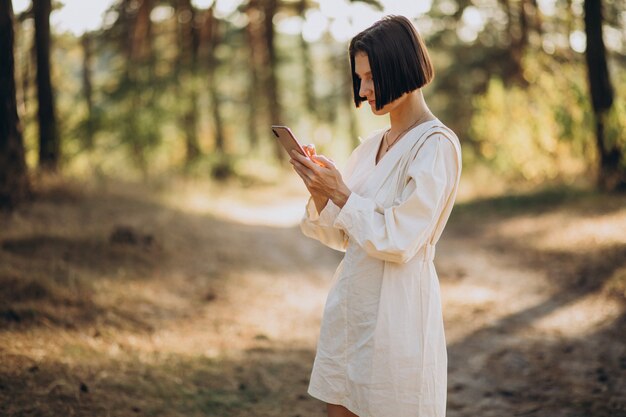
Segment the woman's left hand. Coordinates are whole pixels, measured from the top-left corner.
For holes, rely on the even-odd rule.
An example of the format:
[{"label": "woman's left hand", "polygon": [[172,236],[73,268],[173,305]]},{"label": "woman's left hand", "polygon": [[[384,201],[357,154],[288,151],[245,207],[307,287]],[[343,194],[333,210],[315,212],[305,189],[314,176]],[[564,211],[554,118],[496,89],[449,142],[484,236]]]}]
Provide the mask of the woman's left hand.
[{"label": "woman's left hand", "polygon": [[292,151],[290,162],[296,171],[312,194],[320,195],[332,200],[334,204],[341,208],[344,206],[351,192],[344,182],[341,175],[334,162],[322,155],[312,154],[309,159],[296,151]]}]

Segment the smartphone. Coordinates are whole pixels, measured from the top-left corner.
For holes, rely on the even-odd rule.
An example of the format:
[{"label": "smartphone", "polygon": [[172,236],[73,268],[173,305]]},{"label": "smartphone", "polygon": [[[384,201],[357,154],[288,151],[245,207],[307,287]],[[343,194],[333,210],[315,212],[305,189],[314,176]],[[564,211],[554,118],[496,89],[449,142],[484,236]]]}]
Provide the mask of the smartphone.
[{"label": "smartphone", "polygon": [[274,135],[285,149],[291,158],[291,151],[295,149],[303,155],[308,157],[308,156],[303,147],[298,141],[295,136],[289,128],[285,126],[272,125],[271,127]]}]

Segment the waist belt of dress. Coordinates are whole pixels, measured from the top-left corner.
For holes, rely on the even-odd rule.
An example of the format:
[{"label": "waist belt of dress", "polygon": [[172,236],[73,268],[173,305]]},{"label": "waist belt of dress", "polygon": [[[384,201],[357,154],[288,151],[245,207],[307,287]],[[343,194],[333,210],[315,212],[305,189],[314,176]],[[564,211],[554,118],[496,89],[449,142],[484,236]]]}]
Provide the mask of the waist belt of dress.
[{"label": "waist belt of dress", "polygon": [[436,246],[431,244],[425,244],[419,251],[416,255],[417,258],[426,261],[433,261],[435,257],[436,250]]}]

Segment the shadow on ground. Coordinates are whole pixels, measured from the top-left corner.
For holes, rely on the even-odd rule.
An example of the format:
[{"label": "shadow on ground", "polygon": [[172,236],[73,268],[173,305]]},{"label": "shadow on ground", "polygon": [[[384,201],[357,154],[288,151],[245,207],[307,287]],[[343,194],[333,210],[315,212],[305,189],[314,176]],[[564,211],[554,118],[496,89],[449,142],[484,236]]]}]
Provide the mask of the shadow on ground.
[{"label": "shadow on ground", "polygon": [[[181,416],[245,417],[252,416],[325,416],[325,406],[306,395],[309,368],[314,352],[307,350],[286,350],[267,344],[239,353],[236,358],[209,358],[200,356],[162,355],[142,358],[129,353],[117,360],[103,360],[98,357],[70,366],[62,362],[44,361],[36,362],[27,357],[0,355],[1,361],[20,365],[0,371],[0,415],[7,416],[57,417],[61,415],[130,417],[139,415],[168,417]],[[7,391],[17,393],[13,396],[6,396]]]},{"label": "shadow on ground", "polygon": [[[500,198],[469,203],[460,206],[444,238],[468,240],[469,236],[511,269],[521,268],[536,271],[546,276],[551,287],[544,300],[528,308],[492,322],[448,347],[450,371],[449,398],[449,413],[451,417],[470,416],[605,417],[626,417],[626,342],[626,304],[622,294],[610,294],[605,291],[607,281],[626,268],[626,245],[615,244],[599,248],[590,243],[589,248],[566,250],[537,249],[530,241],[497,234],[499,223],[515,217],[562,211],[584,218],[607,215],[624,209],[626,196],[608,196],[596,193],[561,190],[532,195]],[[573,337],[554,335],[550,338],[538,337],[531,327],[540,320],[594,293],[622,303],[622,312],[614,321],[602,324],[599,330]],[[472,368],[469,381],[466,374],[468,368]]]},{"label": "shadow on ground", "polygon": [[[48,193],[14,215],[20,220],[12,222],[10,218],[0,219],[0,229],[6,231],[0,237],[0,329],[26,329],[30,326],[52,325],[75,329],[96,324],[130,326],[136,330],[152,331],[160,323],[147,323],[115,304],[99,304],[94,296],[102,284],[144,282],[166,287],[174,292],[189,295],[190,301],[209,302],[220,296],[215,289],[235,275],[247,272],[262,272],[270,275],[295,272],[330,277],[340,259],[339,255],[301,237],[299,228],[246,225],[217,218],[211,215],[184,212],[150,200],[144,193],[139,195],[86,193],[81,196],[69,192],[70,198],[60,198]],[[168,317],[174,320],[182,316],[173,312]],[[28,229],[20,229],[20,224],[28,224]],[[109,321],[112,312],[117,319]],[[152,307],[160,308],[157,300]],[[141,303],[152,302],[142,298]]]},{"label": "shadow on ground", "polygon": [[[162,353],[130,345],[97,342],[112,332],[128,334],[128,340],[153,338],[158,329],[182,327],[206,306],[223,300],[223,291],[241,275],[257,273],[287,281],[294,279],[311,280],[327,285],[341,256],[301,236],[297,227],[249,226],[211,216],[173,209],[141,193],[69,193],[67,198],[50,193],[0,223],[0,337],[35,343],[29,336],[39,329],[88,340],[82,344],[60,343],[58,356],[45,355],[45,347],[22,353],[19,346],[0,346],[0,415],[45,417],[63,415],[267,417],[325,416],[323,405],[305,394],[314,353],[312,345],[308,348],[290,346],[260,334],[247,347],[224,354],[196,349],[194,354]],[[515,217],[565,210],[578,217],[601,216],[616,212],[626,206],[626,198],[567,190],[519,197],[506,197],[459,205],[443,238],[478,246],[499,258],[508,269],[531,268],[549,277],[551,284],[544,301],[489,323],[449,346],[449,416],[626,417],[626,316],[623,312],[613,321],[582,335],[541,338],[532,329],[535,322],[589,295],[614,296],[602,293],[607,281],[626,264],[626,247],[619,245],[584,251],[540,250],[525,240],[492,232],[503,222]],[[266,297],[274,288],[259,288],[258,297]],[[134,294],[141,287],[143,295]]]}]

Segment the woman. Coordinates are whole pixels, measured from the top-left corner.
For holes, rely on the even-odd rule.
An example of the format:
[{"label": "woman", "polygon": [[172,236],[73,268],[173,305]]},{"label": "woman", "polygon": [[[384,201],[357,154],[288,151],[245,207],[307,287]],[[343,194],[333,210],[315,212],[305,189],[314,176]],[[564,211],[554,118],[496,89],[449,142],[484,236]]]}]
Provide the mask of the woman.
[{"label": "woman", "polygon": [[353,151],[342,176],[330,159],[315,154],[313,146],[307,147],[308,158],[294,152],[290,160],[311,194],[301,226],[303,233],[333,248],[347,252],[337,270],[325,306],[319,340],[308,393],[327,403],[328,417],[445,417],[447,361],[438,279],[433,262],[435,247],[452,209],[460,177],[461,163],[460,145],[457,137],[432,114],[425,103],[421,89],[433,79],[434,71],[424,43],[411,22],[404,17],[388,16],[352,38],[349,49],[356,107],[366,100],[375,115],[390,115],[390,128],[374,133]]}]

